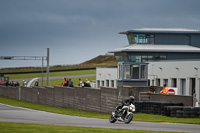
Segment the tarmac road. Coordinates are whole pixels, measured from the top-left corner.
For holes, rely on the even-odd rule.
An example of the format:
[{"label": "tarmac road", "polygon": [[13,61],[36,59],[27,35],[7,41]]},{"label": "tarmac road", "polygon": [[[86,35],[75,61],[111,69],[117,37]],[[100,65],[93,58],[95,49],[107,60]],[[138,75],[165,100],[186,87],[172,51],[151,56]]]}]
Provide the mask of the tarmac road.
[{"label": "tarmac road", "polygon": [[71,126],[92,127],[102,128],[123,129],[147,130],[158,131],[165,131],[184,132],[188,132],[199,133],[200,131],[200,125],[190,124],[177,124],[163,123],[143,122],[137,122],[133,121],[129,124],[125,124],[121,122],[117,122],[113,124],[108,121],[108,119],[102,119],[90,118],[74,116],[65,115],[46,112],[42,111],[38,111],[24,108],[11,106],[2,104],[0,102],[0,122],[5,122],[26,123],[43,124],[52,125]]}]

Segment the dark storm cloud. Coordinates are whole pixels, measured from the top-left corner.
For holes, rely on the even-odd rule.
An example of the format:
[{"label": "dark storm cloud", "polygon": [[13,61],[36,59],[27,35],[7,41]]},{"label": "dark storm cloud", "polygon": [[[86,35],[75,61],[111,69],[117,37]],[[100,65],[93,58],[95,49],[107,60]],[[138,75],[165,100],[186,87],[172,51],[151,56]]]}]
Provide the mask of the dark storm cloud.
[{"label": "dark storm cloud", "polygon": [[[147,27],[167,27],[172,28],[177,27],[199,29],[200,19],[199,15],[200,9],[199,10],[200,0],[0,0],[0,45],[3,46],[0,50],[0,56],[5,55],[44,55],[47,47],[50,47],[51,53],[51,65],[60,64],[70,64],[79,63],[92,58],[100,54],[103,54],[110,50],[127,45],[126,37],[118,34],[119,32],[136,28]],[[61,60],[64,56],[65,61]]]}]

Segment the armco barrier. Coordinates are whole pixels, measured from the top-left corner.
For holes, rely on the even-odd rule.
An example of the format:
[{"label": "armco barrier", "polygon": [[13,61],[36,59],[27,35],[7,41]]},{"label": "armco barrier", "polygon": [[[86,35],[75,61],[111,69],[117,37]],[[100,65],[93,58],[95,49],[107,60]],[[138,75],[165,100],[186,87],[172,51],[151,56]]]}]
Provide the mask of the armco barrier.
[{"label": "armco barrier", "polygon": [[[110,113],[115,110],[115,107],[121,105],[122,100],[127,99],[131,95],[135,96],[135,101],[139,101],[139,92],[149,92],[152,88],[148,87],[128,87],[128,86],[116,88],[102,87],[98,89],[84,87],[63,87],[59,86],[51,87],[19,87],[21,88],[15,87],[10,87],[0,86],[0,96],[16,99],[20,99],[21,100],[35,103],[46,104],[48,105],[69,108],[73,108],[86,111],[90,111],[104,113]],[[165,110],[168,110],[161,104],[149,101],[150,105],[146,103],[139,103],[136,107],[136,111],[140,111],[143,113],[150,113],[165,114]],[[156,94],[151,94],[149,97],[155,101],[159,101],[163,102],[168,105],[168,102],[178,99],[178,102],[183,101],[188,101],[183,104],[188,104],[185,106],[191,106],[192,102],[191,101],[192,97],[178,96],[167,96]],[[156,88],[153,88],[155,90],[159,90],[160,87]],[[153,107],[156,110],[152,110]],[[194,112],[193,115],[197,115]]]}]

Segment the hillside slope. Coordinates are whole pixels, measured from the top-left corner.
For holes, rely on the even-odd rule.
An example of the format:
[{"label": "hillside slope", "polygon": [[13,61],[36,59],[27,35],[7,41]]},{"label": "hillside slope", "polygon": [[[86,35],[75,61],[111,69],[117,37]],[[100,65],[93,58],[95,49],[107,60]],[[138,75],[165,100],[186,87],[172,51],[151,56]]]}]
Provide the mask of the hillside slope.
[{"label": "hillside slope", "polygon": [[100,55],[90,60],[84,62],[79,65],[91,65],[100,66],[98,65],[102,66],[104,65],[107,66],[116,66],[117,64],[116,60],[114,55]]},{"label": "hillside slope", "polygon": [[[103,66],[116,66],[117,64],[116,60],[114,56],[115,55],[100,55],[92,59],[79,64],[73,65],[58,65],[52,66],[51,65],[50,70],[58,70],[69,69],[86,68],[96,67]],[[0,69],[0,73],[15,72],[22,72],[37,71],[41,71],[41,67],[19,67],[17,68],[6,68]],[[46,68],[43,69],[46,70]]]}]

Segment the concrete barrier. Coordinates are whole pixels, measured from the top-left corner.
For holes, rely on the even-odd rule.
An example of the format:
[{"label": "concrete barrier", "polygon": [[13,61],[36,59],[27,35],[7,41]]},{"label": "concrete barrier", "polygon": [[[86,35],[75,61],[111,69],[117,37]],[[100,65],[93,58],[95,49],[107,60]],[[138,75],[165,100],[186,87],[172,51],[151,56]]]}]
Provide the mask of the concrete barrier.
[{"label": "concrete barrier", "polygon": [[[139,101],[139,92],[152,91],[152,89],[152,87],[131,87],[127,86],[116,88],[102,87],[99,89],[90,88],[84,87],[72,87],[74,88],[68,87],[57,86],[53,87],[31,87],[33,88],[25,87],[21,87],[20,86],[21,90],[20,92],[18,87],[10,87],[0,86],[0,96],[6,97],[14,99],[19,99],[19,92],[21,97],[21,100],[36,103],[44,104],[54,106],[69,108],[73,108],[86,111],[90,111],[104,113],[110,113],[115,110],[115,107],[121,105],[122,100],[126,99],[131,95],[135,96],[135,101]],[[184,103],[185,106],[192,106],[192,96],[183,96],[169,95],[151,94],[150,96],[150,100],[152,101],[175,102],[180,103],[180,102]],[[153,90],[155,90],[159,91],[163,87],[155,87]]]}]

